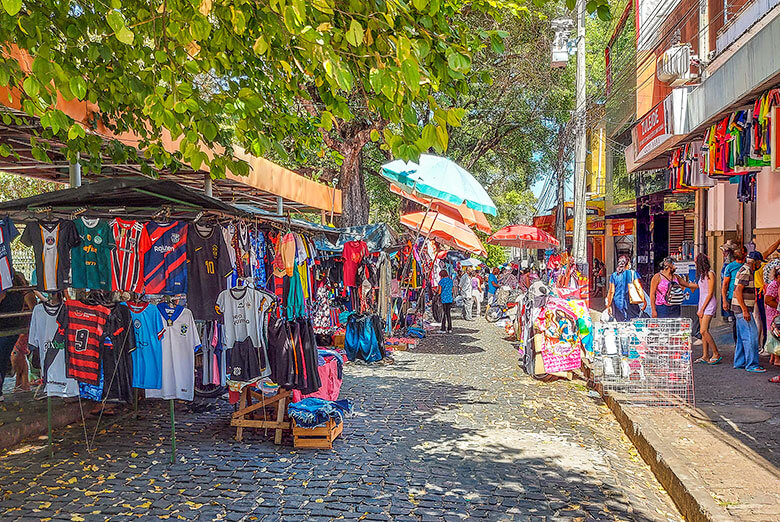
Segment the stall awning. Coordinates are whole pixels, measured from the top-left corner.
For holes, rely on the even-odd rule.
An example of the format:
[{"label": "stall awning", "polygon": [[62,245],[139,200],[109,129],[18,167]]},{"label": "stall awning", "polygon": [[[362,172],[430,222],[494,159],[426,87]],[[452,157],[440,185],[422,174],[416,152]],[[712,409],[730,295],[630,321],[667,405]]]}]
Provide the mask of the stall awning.
[{"label": "stall awning", "polygon": [[321,251],[336,252],[342,252],[344,244],[350,241],[362,240],[365,241],[370,252],[376,252],[392,250],[398,246],[399,242],[396,234],[385,223],[380,223],[328,230],[338,233],[338,238],[334,240],[324,237],[317,238],[315,242],[316,247]]}]

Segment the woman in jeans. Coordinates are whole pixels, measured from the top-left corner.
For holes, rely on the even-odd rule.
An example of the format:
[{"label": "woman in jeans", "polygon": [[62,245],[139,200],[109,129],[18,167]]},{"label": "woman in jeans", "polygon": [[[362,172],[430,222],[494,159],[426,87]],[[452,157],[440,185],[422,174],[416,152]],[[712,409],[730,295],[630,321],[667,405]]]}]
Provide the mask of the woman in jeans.
[{"label": "woman in jeans", "polygon": [[[697,288],[697,285],[689,282],[683,278],[675,274],[676,268],[673,258],[668,257],[663,260],[660,271],[653,276],[650,287],[650,301],[653,318],[677,318],[681,317],[681,307],[679,303],[670,303],[667,298],[685,288]],[[675,286],[682,287],[676,289]]]},{"label": "woman in jeans", "polygon": [[453,300],[453,281],[446,270],[443,270],[439,273],[441,278],[439,282],[438,290],[441,300],[443,310],[442,314],[441,331],[443,333],[452,333],[452,323],[451,312]]}]

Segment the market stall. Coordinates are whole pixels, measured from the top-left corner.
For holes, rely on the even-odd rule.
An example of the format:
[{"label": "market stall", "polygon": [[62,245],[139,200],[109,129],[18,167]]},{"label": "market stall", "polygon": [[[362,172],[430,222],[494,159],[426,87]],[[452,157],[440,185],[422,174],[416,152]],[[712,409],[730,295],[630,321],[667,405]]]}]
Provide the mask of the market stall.
[{"label": "market stall", "polygon": [[[312,239],[312,225],[233,206],[172,182],[141,177],[106,180],[0,204],[8,232],[1,237],[6,254],[22,223],[21,242],[33,249],[35,258],[34,285],[43,300],[30,312],[29,345],[39,353],[43,371],[43,393],[50,397],[75,397],[94,401],[101,415],[113,403],[137,403],[139,398],[170,400],[172,438],[175,453],[174,400],[192,401],[197,390],[220,394],[229,389],[230,400],[241,405],[231,421],[240,440],[243,427],[276,428],[276,442],[281,442],[281,430],[293,428],[287,417],[286,401],[318,392],[322,386],[318,346],[311,317],[316,304],[318,252]],[[266,403],[278,403],[273,422],[266,420]],[[11,284],[2,279],[3,291]],[[252,402],[260,394],[260,406]],[[317,233],[330,233],[324,226]]]}]

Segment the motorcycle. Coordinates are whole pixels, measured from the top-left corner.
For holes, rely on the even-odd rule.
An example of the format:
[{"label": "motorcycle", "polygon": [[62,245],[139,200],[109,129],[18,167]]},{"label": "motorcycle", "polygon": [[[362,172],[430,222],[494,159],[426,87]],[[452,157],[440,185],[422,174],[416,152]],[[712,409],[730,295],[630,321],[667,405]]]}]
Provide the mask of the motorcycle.
[{"label": "motorcycle", "polygon": [[519,302],[520,294],[518,290],[513,290],[508,286],[503,286],[498,289],[492,302],[488,306],[485,317],[487,322],[494,323],[502,319],[513,319],[515,314],[513,313]]}]

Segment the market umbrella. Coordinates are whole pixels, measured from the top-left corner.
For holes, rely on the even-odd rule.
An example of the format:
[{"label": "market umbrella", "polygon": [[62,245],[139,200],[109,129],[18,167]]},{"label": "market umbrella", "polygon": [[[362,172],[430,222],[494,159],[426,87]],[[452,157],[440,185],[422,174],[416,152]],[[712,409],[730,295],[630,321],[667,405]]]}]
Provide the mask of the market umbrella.
[{"label": "market umbrella", "polygon": [[545,249],[559,246],[559,242],[556,238],[544,231],[532,226],[524,225],[509,225],[499,230],[488,238],[488,243],[496,245],[534,249]]},{"label": "market umbrella", "polygon": [[461,265],[464,266],[476,267],[481,265],[484,262],[476,258],[472,257],[470,258],[465,260],[461,262]]},{"label": "market umbrella", "polygon": [[421,235],[434,239],[443,244],[476,255],[486,255],[486,252],[478,237],[471,230],[461,223],[446,216],[433,213],[415,212],[401,216],[401,224],[415,231],[419,230]]},{"label": "market umbrella", "polygon": [[451,203],[415,195],[405,190],[395,183],[390,183],[390,191],[395,194],[415,202],[432,210],[462,222],[469,227],[474,228],[488,234],[492,233],[492,229],[484,213],[470,208],[464,204],[459,205],[455,205]]},{"label": "market umbrella", "polygon": [[496,215],[496,207],[492,200],[480,183],[467,171],[449,159],[430,155],[422,154],[418,163],[396,160],[385,165],[380,170],[381,175],[413,195],[434,198],[458,205],[464,204],[469,208],[493,215]]}]

